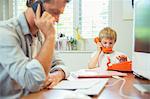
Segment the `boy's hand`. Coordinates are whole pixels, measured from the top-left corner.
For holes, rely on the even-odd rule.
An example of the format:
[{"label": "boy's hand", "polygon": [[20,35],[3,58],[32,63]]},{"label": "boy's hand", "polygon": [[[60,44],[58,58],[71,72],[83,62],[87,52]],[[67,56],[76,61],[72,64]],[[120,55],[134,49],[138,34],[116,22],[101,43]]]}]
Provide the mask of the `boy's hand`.
[{"label": "boy's hand", "polygon": [[119,60],[120,64],[122,62],[126,62],[127,60],[127,56],[123,55],[122,55],[115,57]]},{"label": "boy's hand", "polygon": [[102,48],[102,44],[99,42],[97,42],[97,51],[100,52],[101,52]]},{"label": "boy's hand", "polygon": [[41,7],[39,3],[38,5],[35,18],[35,20],[34,18],[35,24],[42,33],[44,34],[45,38],[51,37],[55,36],[55,28],[54,27],[55,19],[52,15],[51,17],[51,13],[50,15],[49,13],[45,11],[42,15],[41,17]]}]

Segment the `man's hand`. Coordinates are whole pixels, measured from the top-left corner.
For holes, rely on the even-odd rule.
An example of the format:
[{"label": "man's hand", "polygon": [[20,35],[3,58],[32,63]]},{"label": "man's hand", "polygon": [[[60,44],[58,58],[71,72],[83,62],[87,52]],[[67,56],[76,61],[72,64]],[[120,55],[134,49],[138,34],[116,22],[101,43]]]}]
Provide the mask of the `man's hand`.
[{"label": "man's hand", "polygon": [[55,19],[52,15],[45,11],[42,15],[41,17],[41,7],[39,3],[38,5],[38,9],[37,7],[36,15],[34,21],[35,21],[35,25],[37,26],[39,30],[42,30],[40,31],[44,34],[45,38],[48,38],[50,35],[50,37],[54,37],[55,35],[55,31],[54,24],[56,20]]},{"label": "man's hand", "polygon": [[59,71],[56,71],[52,73],[51,73],[48,75],[46,80],[45,83],[46,88],[50,89],[51,88],[52,88],[56,85],[63,79],[65,78],[65,75],[63,71],[61,70],[57,70]]}]

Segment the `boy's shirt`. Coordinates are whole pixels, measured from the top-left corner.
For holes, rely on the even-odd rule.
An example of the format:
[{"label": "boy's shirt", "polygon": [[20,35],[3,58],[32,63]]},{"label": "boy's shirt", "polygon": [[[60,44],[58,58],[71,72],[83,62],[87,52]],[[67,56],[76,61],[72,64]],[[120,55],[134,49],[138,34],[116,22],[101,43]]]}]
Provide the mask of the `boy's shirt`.
[{"label": "boy's shirt", "polygon": [[[128,56],[123,53],[116,51],[114,51],[114,52],[110,54],[106,54],[102,52],[100,53],[98,61],[97,66],[98,67],[102,70],[107,70],[107,64],[109,63],[114,64],[115,63],[119,63],[119,60],[115,57],[121,56],[119,55],[123,55]],[[93,57],[96,53],[97,52],[94,52],[91,57]],[[129,59],[127,56],[127,61],[129,61]]]}]

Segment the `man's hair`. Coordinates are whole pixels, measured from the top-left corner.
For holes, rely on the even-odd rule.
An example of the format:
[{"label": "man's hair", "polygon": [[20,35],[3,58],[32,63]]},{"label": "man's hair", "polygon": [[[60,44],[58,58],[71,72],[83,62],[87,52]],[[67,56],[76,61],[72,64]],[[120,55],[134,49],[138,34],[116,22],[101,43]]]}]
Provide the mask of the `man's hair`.
[{"label": "man's hair", "polygon": [[[47,1],[52,1],[50,0],[27,0],[26,2],[26,6],[29,7],[31,7],[34,2],[37,1],[41,1],[43,3]],[[70,0],[66,0],[67,3],[71,1]]]},{"label": "man's hair", "polygon": [[106,38],[114,40],[116,43],[117,38],[117,34],[116,31],[109,27],[106,27],[104,28],[100,31],[99,36],[100,40],[104,38]]}]

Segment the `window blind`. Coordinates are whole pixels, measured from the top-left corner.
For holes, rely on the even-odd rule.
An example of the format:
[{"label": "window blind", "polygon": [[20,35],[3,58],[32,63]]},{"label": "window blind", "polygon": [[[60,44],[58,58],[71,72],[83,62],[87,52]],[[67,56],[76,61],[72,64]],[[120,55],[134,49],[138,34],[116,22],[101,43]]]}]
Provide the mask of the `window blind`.
[{"label": "window blind", "polygon": [[26,9],[26,0],[13,0],[13,16],[16,17],[17,16]]},{"label": "window blind", "polygon": [[82,18],[81,22],[82,20],[81,25],[82,23],[81,27],[82,25],[81,29],[81,33],[82,37],[87,38],[92,38],[96,36],[98,36],[100,30],[104,27],[109,25],[110,9],[109,10],[110,4],[110,0],[82,0],[82,12],[81,16]]}]

